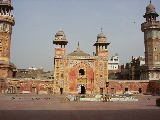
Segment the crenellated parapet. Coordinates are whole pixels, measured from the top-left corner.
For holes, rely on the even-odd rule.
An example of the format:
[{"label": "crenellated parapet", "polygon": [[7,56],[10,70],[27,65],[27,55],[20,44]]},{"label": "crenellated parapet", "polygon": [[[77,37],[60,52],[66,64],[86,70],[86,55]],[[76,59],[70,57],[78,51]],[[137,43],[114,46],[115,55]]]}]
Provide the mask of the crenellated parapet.
[{"label": "crenellated parapet", "polygon": [[15,20],[14,15],[7,13],[0,13],[0,22],[5,22],[10,23],[13,27],[15,24]]}]

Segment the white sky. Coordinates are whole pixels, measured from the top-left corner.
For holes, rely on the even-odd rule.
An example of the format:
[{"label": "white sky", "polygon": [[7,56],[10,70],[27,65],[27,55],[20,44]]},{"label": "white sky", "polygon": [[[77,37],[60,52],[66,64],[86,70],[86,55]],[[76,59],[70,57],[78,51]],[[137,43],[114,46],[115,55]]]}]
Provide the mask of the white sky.
[{"label": "white sky", "polygon": [[[61,27],[67,37],[68,45],[66,46],[68,54],[76,50],[79,40],[81,50],[91,55],[95,50],[95,46],[92,45],[97,41],[97,36],[100,32],[103,27],[103,33],[106,34],[108,41],[112,43],[109,46],[109,58],[117,52],[119,55],[120,61],[120,65],[131,61],[132,56],[144,56],[144,41],[143,34],[141,31],[141,24],[146,21],[143,17],[150,0],[12,0],[12,5],[15,9],[11,12],[15,16],[15,20],[16,24],[13,27],[12,37],[11,52],[11,62],[15,64],[19,69],[26,69],[30,67],[34,67],[38,68],[43,67],[47,71],[53,71],[53,65],[54,49],[53,40],[55,39],[55,35]],[[160,14],[160,0],[152,0],[152,4],[156,7],[156,11]]]}]

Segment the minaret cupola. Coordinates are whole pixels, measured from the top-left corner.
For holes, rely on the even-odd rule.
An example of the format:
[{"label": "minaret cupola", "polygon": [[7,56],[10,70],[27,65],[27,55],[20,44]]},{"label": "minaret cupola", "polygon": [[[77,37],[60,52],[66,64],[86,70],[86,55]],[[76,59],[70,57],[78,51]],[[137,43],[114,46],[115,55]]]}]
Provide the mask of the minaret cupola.
[{"label": "minaret cupola", "polygon": [[[103,32],[102,32],[102,28],[101,28],[101,32],[98,34],[96,43],[93,45],[96,46],[96,56],[99,56],[100,55],[100,56],[103,56],[102,53],[105,53],[105,51],[107,51],[107,53],[108,53],[108,48],[106,47],[110,44],[108,41],[105,34],[103,34]],[[103,55],[106,56],[106,55]],[[108,54],[107,54],[108,55]]]},{"label": "minaret cupola", "polygon": [[69,42],[67,41],[66,40],[66,36],[64,32],[60,29],[56,34],[55,37],[55,41],[54,39],[53,44],[59,45],[57,44],[61,45],[65,45]]},{"label": "minaret cupola", "polygon": [[66,36],[64,32],[60,29],[56,34],[55,36],[55,40],[53,40],[53,44],[55,44],[55,55],[60,56],[62,56],[66,54],[65,44],[66,46],[68,42],[66,39]]},{"label": "minaret cupola", "polygon": [[156,13],[155,7],[156,6],[152,5],[151,0],[150,0],[150,4],[146,7],[146,12],[144,16],[142,17],[146,18],[146,22],[150,22],[153,21],[151,22],[156,21],[156,17],[160,16]]},{"label": "minaret cupola", "polygon": [[101,31],[98,35],[97,38],[97,42],[102,43],[102,42],[106,42],[107,40],[106,36],[107,35],[103,34],[102,29],[101,27]]}]

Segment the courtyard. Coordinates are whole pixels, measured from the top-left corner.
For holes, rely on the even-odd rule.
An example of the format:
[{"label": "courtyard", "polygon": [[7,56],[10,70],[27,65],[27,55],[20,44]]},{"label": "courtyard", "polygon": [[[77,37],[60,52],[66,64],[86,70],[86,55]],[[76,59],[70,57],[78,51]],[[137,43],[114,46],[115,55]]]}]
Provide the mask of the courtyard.
[{"label": "courtyard", "polygon": [[116,119],[131,120],[131,119],[136,120],[142,119],[149,120],[158,120],[160,117],[160,107],[156,107],[156,100],[160,96],[138,95],[133,97],[139,100],[137,101],[133,101],[101,102],[91,102],[69,101],[64,102],[66,103],[61,103],[61,99],[66,97],[66,94],[43,95],[21,94],[0,94],[0,119],[3,120],[44,120],[42,119],[48,120],[52,119],[57,120],[69,120],[74,119],[78,120],[82,119],[86,120],[87,119],[95,119],[93,120],[101,119],[114,120],[112,119],[118,120]]}]

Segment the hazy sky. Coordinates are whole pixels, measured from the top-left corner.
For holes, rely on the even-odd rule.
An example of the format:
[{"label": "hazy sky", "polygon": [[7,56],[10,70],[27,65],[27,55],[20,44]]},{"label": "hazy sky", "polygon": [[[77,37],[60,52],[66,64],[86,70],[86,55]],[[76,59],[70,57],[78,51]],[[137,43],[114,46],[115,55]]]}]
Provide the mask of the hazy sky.
[{"label": "hazy sky", "polygon": [[[61,27],[66,35],[68,43],[66,47],[68,54],[76,50],[79,40],[81,50],[91,55],[92,55],[95,50],[95,46],[92,45],[97,41],[97,36],[100,32],[102,27],[104,35],[106,34],[108,41],[112,43],[109,46],[109,58],[117,52],[119,55],[120,61],[120,65],[131,61],[132,56],[144,56],[144,41],[143,34],[141,31],[141,23],[145,22],[145,19],[143,17],[150,0],[12,0],[12,5],[15,9],[11,12],[15,17],[15,26],[13,26],[12,38],[11,49],[11,61],[20,69],[26,69],[29,67],[34,67],[38,68],[43,67],[46,71],[53,70],[54,47],[53,42],[55,35]],[[156,7],[156,11],[160,14],[160,0],[152,0],[152,4]]]}]

